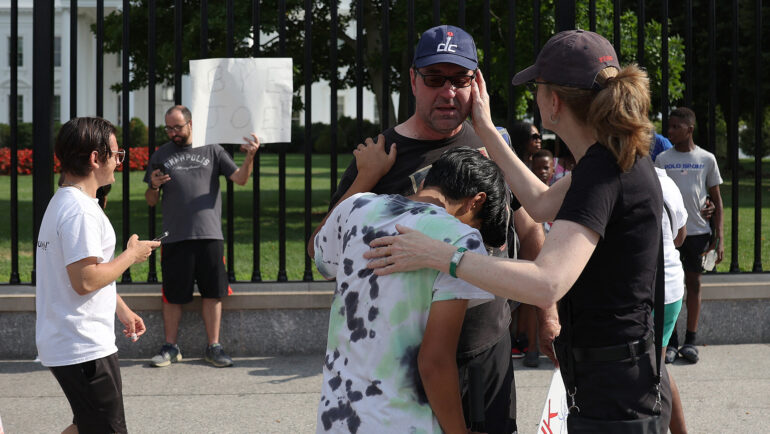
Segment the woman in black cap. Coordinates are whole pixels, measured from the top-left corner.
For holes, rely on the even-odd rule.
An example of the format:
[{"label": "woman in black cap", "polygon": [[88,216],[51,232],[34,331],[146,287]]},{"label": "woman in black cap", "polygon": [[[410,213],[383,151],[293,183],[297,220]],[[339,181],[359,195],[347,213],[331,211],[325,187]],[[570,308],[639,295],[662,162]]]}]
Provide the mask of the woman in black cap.
[{"label": "woman in black cap", "polygon": [[534,220],[554,222],[539,256],[534,262],[509,260],[470,254],[406,228],[399,229],[403,234],[375,240],[367,257],[376,259],[370,265],[378,275],[427,267],[446,272],[496,294],[544,308],[558,301],[562,333],[553,343],[568,394],[570,432],[632,432],[636,428],[666,431],[670,416],[670,391],[664,366],[657,368],[653,339],[652,311],[661,236],[662,194],[649,154],[652,126],[647,116],[650,108],[649,82],[646,73],[634,64],[621,68],[611,43],[594,32],[575,30],[555,34],[542,49],[535,64],[515,75],[513,85],[533,83],[544,127],[558,134],[578,161],[572,172],[549,187],[535,177],[500,138],[491,120],[486,86],[480,71],[473,85],[473,126],[493,158],[504,171],[509,186]]}]

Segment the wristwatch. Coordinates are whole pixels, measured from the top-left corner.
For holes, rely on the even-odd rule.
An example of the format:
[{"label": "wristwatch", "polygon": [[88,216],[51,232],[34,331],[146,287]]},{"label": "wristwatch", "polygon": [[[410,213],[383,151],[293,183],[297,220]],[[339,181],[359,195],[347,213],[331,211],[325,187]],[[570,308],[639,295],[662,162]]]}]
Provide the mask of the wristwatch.
[{"label": "wristwatch", "polygon": [[454,253],[450,260],[449,273],[452,277],[457,278],[456,269],[464,255],[467,249],[463,247],[459,247]]}]

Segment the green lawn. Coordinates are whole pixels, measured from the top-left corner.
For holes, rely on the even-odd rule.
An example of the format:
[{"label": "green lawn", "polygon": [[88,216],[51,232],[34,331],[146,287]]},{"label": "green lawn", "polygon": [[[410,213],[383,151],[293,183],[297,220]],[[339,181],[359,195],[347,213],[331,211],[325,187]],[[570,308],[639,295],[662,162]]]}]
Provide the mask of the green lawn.
[{"label": "green lawn", "polygon": [[[305,266],[304,213],[304,155],[288,154],[286,167],[286,219],[286,257],[288,280],[299,280],[303,278]],[[261,208],[260,235],[260,270],[263,281],[276,281],[278,269],[278,156],[274,154],[262,154],[260,165]],[[234,252],[236,280],[247,281],[252,277],[253,248],[252,243],[252,181],[242,187],[235,184],[234,193],[235,203]],[[19,265],[20,277],[23,282],[30,282],[32,267],[32,176],[19,176]],[[328,155],[315,155],[312,161],[312,230],[322,219],[328,207],[330,192],[329,170],[330,160]],[[148,238],[148,208],[144,199],[143,172],[131,172],[130,212],[131,232],[136,233],[143,239]],[[122,190],[123,173],[116,173],[116,181],[109,196],[106,210],[115,230],[119,247],[123,242]],[[11,270],[10,212],[0,212],[0,282],[9,282]],[[0,176],[0,208],[10,210],[10,176]],[[148,262],[131,267],[133,282],[146,282],[149,267]],[[351,160],[351,154],[339,155],[338,164],[338,180]],[[226,235],[226,204],[225,183],[222,181],[223,199],[223,231]],[[159,233],[162,216],[158,206],[156,226]],[[312,265],[315,280],[322,279]],[[243,154],[236,154],[238,165]],[[158,262],[157,270],[160,278],[160,267]]]},{"label": "green lawn", "polygon": [[[278,271],[278,156],[273,154],[262,154],[260,172],[261,179],[260,268],[262,280],[275,281]],[[301,280],[304,274],[305,258],[304,223],[304,155],[288,154],[287,159],[287,225],[287,272],[289,280]],[[753,163],[742,160],[742,178],[739,183],[738,226],[738,264],[741,271],[752,271],[754,259],[754,196]],[[235,186],[235,270],[237,281],[249,281],[252,275],[252,185],[250,181],[245,187]],[[23,282],[29,282],[32,263],[32,176],[19,176],[19,249],[20,277]],[[329,156],[315,155],[312,161],[312,223],[314,228],[323,216],[328,206],[330,184],[329,179]],[[144,201],[143,173],[131,172],[130,216],[131,230],[142,238],[148,238],[148,208]],[[762,266],[765,271],[770,270],[770,177],[764,176],[762,191]],[[10,212],[0,212],[0,282],[9,282],[11,269]],[[731,179],[727,171],[722,171],[725,182],[721,187],[725,208],[725,261],[716,268],[721,272],[729,271],[731,263]],[[118,173],[107,206],[107,212],[115,229],[119,245],[123,244],[122,231],[122,173]],[[0,176],[0,208],[10,211],[10,176]],[[131,267],[133,281],[140,282],[147,280],[148,263]],[[339,178],[350,160],[350,155],[339,155]],[[320,276],[313,267],[314,279],[319,280]],[[161,218],[158,210],[157,225],[159,231]],[[226,196],[223,202],[223,214],[226,213]],[[762,173],[770,173],[767,163]]]}]

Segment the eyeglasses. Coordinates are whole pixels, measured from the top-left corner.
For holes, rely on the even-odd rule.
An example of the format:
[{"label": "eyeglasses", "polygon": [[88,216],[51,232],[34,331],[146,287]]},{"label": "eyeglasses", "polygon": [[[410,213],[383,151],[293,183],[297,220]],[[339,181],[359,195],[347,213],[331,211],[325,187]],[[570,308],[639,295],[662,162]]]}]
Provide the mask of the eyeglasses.
[{"label": "eyeglasses", "polygon": [[422,77],[425,85],[428,87],[436,88],[443,87],[446,81],[450,81],[451,85],[455,88],[462,88],[469,87],[472,81],[475,77],[475,73],[470,75],[447,76],[435,74],[424,74],[415,68],[416,73]]},{"label": "eyeglasses", "polygon": [[532,135],[531,133],[531,139],[537,141],[537,140],[541,140],[541,135],[537,133],[533,133]]},{"label": "eyeglasses", "polygon": [[164,130],[165,128],[166,133],[169,133],[173,131],[179,133],[177,132],[181,132],[186,125],[191,121],[188,121],[181,125],[171,126],[165,126]]},{"label": "eyeglasses", "polygon": [[124,160],[126,152],[125,150],[118,150],[120,151],[115,151],[114,154],[115,157],[118,165],[122,164],[122,163]]}]

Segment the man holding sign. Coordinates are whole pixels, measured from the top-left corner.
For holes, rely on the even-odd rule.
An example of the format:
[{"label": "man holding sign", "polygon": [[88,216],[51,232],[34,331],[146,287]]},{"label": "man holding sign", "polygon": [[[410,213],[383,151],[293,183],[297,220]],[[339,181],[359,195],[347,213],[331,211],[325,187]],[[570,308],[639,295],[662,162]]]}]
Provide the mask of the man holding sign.
[{"label": "man holding sign", "polygon": [[221,201],[219,176],[223,175],[239,185],[245,185],[252,171],[253,159],[260,145],[257,136],[253,133],[240,148],[247,154],[239,168],[228,153],[220,146],[215,144],[193,147],[192,114],[186,106],[178,105],[169,109],[165,114],[166,131],[170,141],[159,148],[151,157],[144,180],[149,184],[145,196],[149,206],[156,206],[162,194],[163,230],[169,233],[163,240],[161,263],[163,275],[163,315],[166,342],[151,360],[151,365],[158,367],[166,366],[183,359],[177,343],[178,328],[182,313],[182,305],[193,300],[193,286],[196,281],[203,301],[202,311],[208,342],[204,356],[206,361],[217,367],[232,366],[232,360],[224,351],[218,340],[222,313],[221,298],[231,293],[224,264],[224,246],[221,228]]}]

